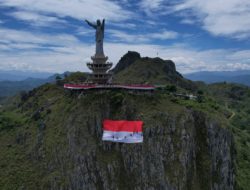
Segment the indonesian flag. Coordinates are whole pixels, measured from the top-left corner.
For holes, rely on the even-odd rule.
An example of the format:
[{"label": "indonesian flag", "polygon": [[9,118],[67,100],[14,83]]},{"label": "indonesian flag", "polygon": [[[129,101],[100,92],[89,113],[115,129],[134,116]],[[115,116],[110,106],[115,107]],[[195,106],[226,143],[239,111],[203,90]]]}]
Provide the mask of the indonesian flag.
[{"label": "indonesian flag", "polygon": [[132,121],[120,120],[116,121],[112,120],[104,120],[103,123],[103,135],[102,140],[105,141],[119,142],[126,143],[142,143],[143,141],[143,137],[142,130],[143,122],[141,121]]}]

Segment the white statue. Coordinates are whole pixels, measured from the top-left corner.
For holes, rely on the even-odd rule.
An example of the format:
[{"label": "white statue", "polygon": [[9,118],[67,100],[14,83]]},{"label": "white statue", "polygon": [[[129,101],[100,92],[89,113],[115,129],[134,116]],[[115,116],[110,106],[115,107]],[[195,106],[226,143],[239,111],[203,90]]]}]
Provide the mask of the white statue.
[{"label": "white statue", "polygon": [[104,32],[105,20],[104,18],[101,24],[101,21],[98,19],[96,22],[96,24],[92,23],[87,20],[85,20],[89,26],[93,27],[96,31],[96,55],[99,56],[104,56],[103,47]]}]

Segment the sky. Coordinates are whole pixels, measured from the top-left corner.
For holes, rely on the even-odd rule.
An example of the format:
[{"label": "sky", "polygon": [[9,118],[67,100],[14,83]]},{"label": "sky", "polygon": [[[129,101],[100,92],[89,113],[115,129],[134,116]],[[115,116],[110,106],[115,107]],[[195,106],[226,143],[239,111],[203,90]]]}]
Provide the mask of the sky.
[{"label": "sky", "polygon": [[104,46],[104,52],[115,65],[123,55],[129,51],[138,51],[142,56],[157,57],[164,59],[170,59],[175,62],[177,70],[182,73],[188,73],[200,71],[219,71],[250,70],[250,0],[244,0],[138,0],[31,0],[0,0],[0,70],[9,70],[32,71],[59,73],[67,71],[88,71],[86,64],[95,52],[95,31],[85,23],[85,19],[94,22],[98,19],[106,18]]}]

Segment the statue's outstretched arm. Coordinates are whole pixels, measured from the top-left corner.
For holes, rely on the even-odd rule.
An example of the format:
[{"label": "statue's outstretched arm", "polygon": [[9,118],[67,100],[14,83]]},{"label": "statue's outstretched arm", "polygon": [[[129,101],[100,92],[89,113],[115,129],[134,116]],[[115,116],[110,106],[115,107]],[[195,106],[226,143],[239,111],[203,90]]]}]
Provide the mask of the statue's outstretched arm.
[{"label": "statue's outstretched arm", "polygon": [[105,19],[103,19],[102,24],[102,28],[104,31],[105,25]]},{"label": "statue's outstretched arm", "polygon": [[96,25],[92,23],[87,20],[85,20],[89,26],[90,26],[96,29],[98,27]]},{"label": "statue's outstretched arm", "polygon": [[102,28],[103,36],[104,38],[104,34],[105,24],[105,19],[103,19],[102,24]]}]

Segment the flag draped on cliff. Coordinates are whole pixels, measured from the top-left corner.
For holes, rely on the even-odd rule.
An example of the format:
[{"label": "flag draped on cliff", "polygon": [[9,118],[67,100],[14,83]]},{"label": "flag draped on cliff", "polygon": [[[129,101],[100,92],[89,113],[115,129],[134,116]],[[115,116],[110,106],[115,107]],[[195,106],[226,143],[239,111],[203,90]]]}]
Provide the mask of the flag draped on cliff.
[{"label": "flag draped on cliff", "polygon": [[102,140],[105,141],[119,142],[128,143],[139,143],[143,142],[143,137],[142,130],[143,122],[141,121],[132,121],[120,120],[116,121],[112,120],[104,120],[103,123],[103,135]]}]

